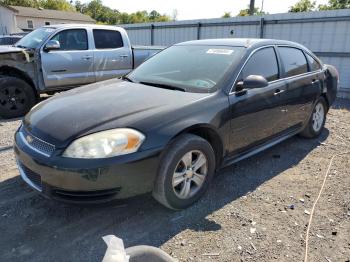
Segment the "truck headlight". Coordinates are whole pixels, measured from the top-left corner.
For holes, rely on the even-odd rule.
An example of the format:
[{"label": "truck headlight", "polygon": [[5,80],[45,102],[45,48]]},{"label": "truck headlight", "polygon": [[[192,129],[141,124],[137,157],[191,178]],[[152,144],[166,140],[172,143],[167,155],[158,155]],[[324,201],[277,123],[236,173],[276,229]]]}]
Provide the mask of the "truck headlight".
[{"label": "truck headlight", "polygon": [[63,155],[64,157],[75,158],[108,158],[120,155],[123,155],[135,152],[138,150],[145,138],[145,136],[139,132],[135,130],[127,128],[117,128],[119,129],[114,129],[95,133],[79,138],[72,142],[64,152]]}]

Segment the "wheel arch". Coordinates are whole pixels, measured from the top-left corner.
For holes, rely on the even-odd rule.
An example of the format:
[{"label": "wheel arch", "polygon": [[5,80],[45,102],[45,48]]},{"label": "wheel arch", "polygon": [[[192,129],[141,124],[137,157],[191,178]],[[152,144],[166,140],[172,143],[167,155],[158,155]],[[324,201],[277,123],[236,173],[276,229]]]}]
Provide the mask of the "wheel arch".
[{"label": "wheel arch", "polygon": [[26,73],[19,69],[14,67],[8,66],[0,66],[0,75],[19,78],[29,84],[32,88],[35,95],[38,96],[38,92],[37,91],[34,83],[32,79]]},{"label": "wheel arch", "polygon": [[208,124],[197,124],[190,126],[176,134],[171,140],[172,141],[174,140],[181,135],[186,134],[191,134],[196,135],[204,139],[209,142],[213,149],[215,154],[216,166],[218,168],[222,162],[223,158],[224,148],[222,138],[214,127]]}]

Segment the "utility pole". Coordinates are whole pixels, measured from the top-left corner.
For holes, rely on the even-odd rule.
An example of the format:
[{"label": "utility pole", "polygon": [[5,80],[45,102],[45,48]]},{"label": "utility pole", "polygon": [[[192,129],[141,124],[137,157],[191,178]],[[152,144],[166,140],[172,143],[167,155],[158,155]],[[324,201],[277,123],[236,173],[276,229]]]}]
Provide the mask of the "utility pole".
[{"label": "utility pole", "polygon": [[255,0],[250,0],[249,15],[254,15],[255,5]]}]

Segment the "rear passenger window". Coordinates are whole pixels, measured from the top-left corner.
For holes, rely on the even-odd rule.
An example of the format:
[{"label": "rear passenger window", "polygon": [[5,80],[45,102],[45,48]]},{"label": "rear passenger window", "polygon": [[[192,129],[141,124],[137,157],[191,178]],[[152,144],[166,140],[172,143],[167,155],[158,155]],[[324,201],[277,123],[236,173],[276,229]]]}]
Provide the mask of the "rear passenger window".
[{"label": "rear passenger window", "polygon": [[120,32],[111,30],[107,30],[95,29],[94,28],[93,33],[95,43],[95,47],[98,49],[111,49],[123,47],[123,41]]},{"label": "rear passenger window", "polygon": [[312,55],[306,54],[306,56],[308,60],[310,68],[309,72],[310,71],[316,71],[320,69],[321,69],[321,68],[320,64],[311,56]]},{"label": "rear passenger window", "polygon": [[286,77],[289,77],[301,74],[308,72],[308,68],[306,59],[303,53],[300,49],[288,47],[279,47],[279,50],[284,67],[286,75]]},{"label": "rear passenger window", "polygon": [[239,79],[240,81],[244,79],[250,75],[260,75],[266,78],[270,82],[278,79],[279,72],[278,65],[275,52],[272,47],[267,47],[269,48],[264,48],[254,53],[248,61],[244,67],[242,71]]}]

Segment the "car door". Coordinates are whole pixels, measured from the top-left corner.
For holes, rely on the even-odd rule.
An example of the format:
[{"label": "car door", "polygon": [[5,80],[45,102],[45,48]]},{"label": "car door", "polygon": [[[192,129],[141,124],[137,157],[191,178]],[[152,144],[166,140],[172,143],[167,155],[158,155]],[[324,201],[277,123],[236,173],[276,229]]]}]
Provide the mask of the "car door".
[{"label": "car door", "polygon": [[66,29],[68,30],[63,30],[54,35],[50,40],[54,40],[60,42],[60,49],[58,50],[45,51],[45,47],[41,49],[41,58],[44,82],[47,88],[54,88],[87,84],[95,81],[94,67],[93,62],[94,59],[92,50],[89,50],[87,30],[83,29]]},{"label": "car door", "polygon": [[235,86],[229,97],[230,102],[231,122],[231,129],[230,148],[233,155],[238,154],[250,148],[258,145],[272,138],[285,130],[283,117],[285,106],[283,102],[284,93],[286,89],[286,85],[285,81],[280,79],[280,69],[276,55],[275,48],[272,46],[259,49],[254,52],[243,67],[237,79],[236,84],[250,75],[259,75],[265,77],[268,81],[268,86],[260,88],[248,89],[242,96],[241,92],[235,92]]},{"label": "car door", "polygon": [[94,60],[94,67],[96,74],[96,80],[99,81],[117,77],[124,75],[131,71],[132,67],[132,57],[131,50],[128,45],[124,45],[123,39],[120,32],[115,30],[97,29],[93,29],[93,34],[95,47]]},{"label": "car door", "polygon": [[[306,55],[302,49],[288,46],[279,46],[278,51],[283,69],[283,74],[287,84],[286,97],[287,110],[286,119],[288,127],[301,127],[310,115],[312,109],[313,103],[321,91],[321,85],[320,78],[322,73],[320,65],[317,65],[317,61],[309,55]],[[308,63],[307,56],[311,61]]]}]

